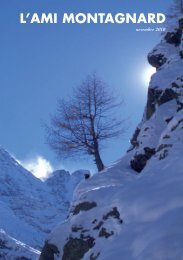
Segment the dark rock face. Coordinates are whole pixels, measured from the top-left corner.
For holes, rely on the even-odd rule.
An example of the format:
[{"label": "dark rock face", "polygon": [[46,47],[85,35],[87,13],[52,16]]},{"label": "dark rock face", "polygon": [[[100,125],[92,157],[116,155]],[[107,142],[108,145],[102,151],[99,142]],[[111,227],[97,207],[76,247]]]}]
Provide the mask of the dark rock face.
[{"label": "dark rock face", "polygon": [[177,112],[183,109],[183,103],[178,100],[177,103],[178,107],[177,108]]},{"label": "dark rock face", "polygon": [[[146,107],[146,119],[149,120],[154,113],[157,105],[160,106],[167,102],[168,102],[175,99],[177,103],[178,110],[182,109],[183,107],[178,100],[179,96],[176,91],[179,87],[176,83],[172,83],[172,88],[168,88],[163,91],[157,87],[155,88],[149,88],[148,93],[148,99]],[[144,153],[138,154],[134,156],[130,163],[131,164],[131,168],[138,172],[139,173],[143,170],[146,165],[147,161],[155,154],[155,149],[150,149],[152,148],[145,147],[144,149]],[[141,130],[137,128],[131,141],[131,143],[133,147],[134,148],[139,146],[138,138],[140,131]],[[167,119],[167,123],[172,119],[170,118],[171,119]]]},{"label": "dark rock face", "polygon": [[172,127],[171,131],[175,131],[180,124],[183,123],[183,119],[180,119],[176,125]]},{"label": "dark rock face", "polygon": [[178,89],[179,87],[179,85],[177,83],[173,82],[172,84],[172,88],[174,88]]},{"label": "dark rock face", "polygon": [[183,30],[183,18],[179,20],[179,29],[182,30]]},{"label": "dark rock face", "polygon": [[171,118],[168,118],[165,120],[167,124],[173,119],[173,117],[169,117]]},{"label": "dark rock face", "polygon": [[95,230],[100,230],[101,232],[101,226],[103,229],[103,225],[106,223],[104,222],[110,218],[117,219],[119,224],[122,224],[123,222],[123,221],[120,216],[120,214],[117,208],[118,207],[113,207],[110,211],[103,216],[102,220],[100,220],[97,224],[97,220],[95,219],[92,223],[92,224],[96,224],[96,226],[92,229]]},{"label": "dark rock face", "polygon": [[107,238],[113,235],[115,233],[113,231],[109,232],[108,232],[106,228],[103,227],[100,231],[99,233],[99,237],[103,237]]},{"label": "dark rock face", "polygon": [[59,254],[59,252],[58,248],[54,245],[48,243],[48,241],[46,241],[41,253],[39,260],[54,260],[54,254]]},{"label": "dark rock face", "polygon": [[120,214],[117,208],[118,207],[115,207],[105,215],[103,216],[103,220],[106,220],[111,217],[115,219],[118,219],[120,222],[121,224],[123,222],[121,218],[120,219]]},{"label": "dark rock face", "polygon": [[131,165],[132,169],[133,169],[139,173],[142,171],[145,166],[148,159],[147,158],[145,154],[138,154],[140,155],[136,155],[132,161],[131,159],[131,163],[130,161]]},{"label": "dark rock face", "polygon": [[83,258],[84,254],[90,250],[94,245],[95,243],[94,244],[95,239],[89,236],[87,237],[82,239],[80,238],[74,238],[70,237],[68,241],[65,245],[63,249],[64,253],[63,255],[62,260],[79,260]]},{"label": "dark rock face", "polygon": [[158,105],[161,105],[165,103],[174,99],[177,99],[178,97],[177,93],[172,90],[173,89],[168,88],[166,89],[165,90],[160,97],[158,101]]},{"label": "dark rock face", "polygon": [[72,214],[75,215],[79,214],[80,211],[87,211],[97,206],[97,203],[95,202],[83,202],[75,206],[73,210],[70,212],[74,213]]},{"label": "dark rock face", "polygon": [[[150,88],[148,91],[148,99],[146,109],[146,116],[147,120],[151,118],[151,117],[154,113],[155,112],[156,104],[159,106],[165,103],[174,99],[176,99],[177,101],[178,95],[173,89],[169,88],[168,88],[163,91],[157,88]],[[175,86],[174,84],[173,86]]]},{"label": "dark rock face", "polygon": [[[179,46],[181,42],[182,31],[181,29],[177,29],[173,32],[167,32],[167,35],[166,33],[165,38],[166,42],[170,44],[174,44],[175,46]],[[183,22],[179,22],[181,26],[182,23]]]},{"label": "dark rock face", "polygon": [[139,146],[139,141],[138,143],[137,139],[140,133],[140,129],[138,128],[136,128],[136,129],[131,140],[130,141],[133,147],[134,148]]},{"label": "dark rock face", "polygon": [[90,178],[90,174],[84,174],[85,179],[89,179]]},{"label": "dark rock face", "polygon": [[155,49],[153,52],[148,55],[148,60],[149,64],[158,69],[159,68],[164,64],[166,63],[167,59],[163,54],[157,54]]},{"label": "dark rock face", "polygon": [[72,226],[71,230],[73,231],[71,232],[77,232],[83,230],[83,227],[82,226],[78,226],[74,225],[76,226]]},{"label": "dark rock face", "polygon": [[158,99],[162,93],[162,90],[160,90],[157,88],[149,88],[148,93],[148,97],[146,109],[146,116],[147,120],[150,119],[153,114],[154,114],[155,110],[155,105],[157,104],[158,100]]},{"label": "dark rock face", "polygon": [[179,53],[181,58],[182,60],[183,58],[183,53],[182,49]]},{"label": "dark rock face", "polygon": [[143,170],[146,165],[147,161],[155,154],[155,149],[153,148],[145,147],[144,150],[144,154],[140,154],[133,156],[135,157],[131,160],[130,165],[131,163],[131,168],[135,170],[135,171],[139,173]]},{"label": "dark rock face", "polygon": [[161,160],[165,159],[168,155],[169,151],[168,148],[172,148],[174,146],[171,144],[161,144],[157,149],[157,153],[160,152],[159,159],[160,160]]},{"label": "dark rock face", "polygon": [[157,152],[158,152],[164,149],[165,148],[172,147],[174,145],[170,144],[162,144],[157,148]]}]

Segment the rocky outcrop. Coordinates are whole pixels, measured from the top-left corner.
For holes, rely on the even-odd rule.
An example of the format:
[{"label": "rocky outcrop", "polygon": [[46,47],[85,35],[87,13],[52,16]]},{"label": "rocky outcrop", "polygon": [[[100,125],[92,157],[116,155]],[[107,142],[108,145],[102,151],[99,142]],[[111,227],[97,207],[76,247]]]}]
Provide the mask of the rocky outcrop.
[{"label": "rocky outcrop", "polygon": [[90,210],[98,205],[97,204],[96,202],[91,202],[85,201],[87,202],[83,202],[75,206],[71,211],[73,214],[74,215],[76,215],[80,213],[80,211],[86,211]]},{"label": "rocky outcrop", "polygon": [[183,28],[183,19],[179,19],[179,21],[176,27],[178,27],[167,31],[162,42],[155,47],[148,55],[148,60],[149,64],[158,69],[162,68],[162,66],[171,62],[171,54],[173,58],[177,52],[179,54],[181,58],[183,57],[182,53],[182,49],[178,49],[181,45],[182,34]]},{"label": "rocky outcrop", "polygon": [[159,160],[161,160],[165,159],[168,155],[168,148],[170,148],[174,145],[170,144],[161,144],[157,149],[157,151],[155,152],[159,153]]},{"label": "rocky outcrop", "polygon": [[121,218],[120,219],[120,214],[117,208],[118,207],[113,207],[115,208],[111,208],[113,209],[111,210],[106,214],[103,216],[103,220],[106,220],[110,218],[111,217],[120,221],[118,222],[122,224],[123,222]]},{"label": "rocky outcrop", "polygon": [[108,232],[106,228],[103,227],[103,229],[102,227],[99,233],[99,237],[103,237],[108,238],[113,235],[114,235],[114,232],[112,231]]},{"label": "rocky outcrop", "polygon": [[138,139],[137,141],[140,132],[140,128],[137,127],[134,133],[132,139],[131,137],[130,143],[132,144],[133,148],[140,146],[139,145]]},{"label": "rocky outcrop", "polygon": [[[175,29],[175,31],[171,32],[167,32],[166,36],[165,34],[165,39],[167,43],[172,44],[176,46],[179,46],[181,42],[182,32],[182,30],[180,29]],[[180,25],[182,25],[182,22],[180,22]]]},{"label": "rocky outcrop", "polygon": [[179,30],[183,30],[183,18],[182,18],[180,19],[179,20]]},{"label": "rocky outcrop", "polygon": [[157,102],[159,106],[165,103],[174,99],[177,100],[178,96],[178,94],[173,90],[169,88],[168,88],[164,90],[161,95],[157,101]]},{"label": "rocky outcrop", "polygon": [[64,246],[63,251],[63,255],[62,260],[78,260],[83,258],[84,254],[90,250],[94,245],[94,243],[95,239],[89,236],[81,238],[73,238],[71,236],[68,240],[68,241]]},{"label": "rocky outcrop", "polygon": [[154,49],[156,50],[152,50],[154,51],[148,55],[148,61],[151,65],[157,69],[161,67],[162,65],[166,63],[167,59],[164,54],[158,53],[155,52],[158,50]]},{"label": "rocky outcrop", "polygon": [[130,163],[132,168],[133,169],[137,172],[139,173],[143,170],[146,165],[147,161],[155,154],[155,148],[144,147],[146,148],[144,148],[144,152],[143,154],[139,154],[135,155],[133,159],[132,159]]},{"label": "rocky outcrop", "polygon": [[[160,106],[167,102],[168,102],[174,99],[178,102],[178,93],[172,89],[170,88],[168,88],[164,90],[162,90],[157,87],[153,88],[150,88],[148,91],[148,98],[146,108],[146,117],[148,121],[154,113],[156,109],[156,106]],[[175,82],[174,85],[172,86],[175,86]]]},{"label": "rocky outcrop", "polygon": [[54,255],[58,255],[59,254],[59,250],[58,249],[55,245],[47,243],[49,242],[47,241],[46,241],[41,253],[40,258],[39,256],[39,260],[54,260]]},{"label": "rocky outcrop", "polygon": [[[96,240],[97,238],[101,238],[108,239],[116,234],[116,229],[112,230],[108,227],[110,222],[113,221],[115,222],[115,225],[122,225],[123,221],[121,218],[120,213],[117,207],[113,207],[108,211],[99,219],[93,219],[88,229],[85,229],[81,222],[79,225],[72,225],[70,231],[70,235],[66,240],[63,245],[63,251],[62,260],[78,260],[82,259],[85,254],[92,248],[95,246]],[[40,260],[54,260],[54,256],[59,255],[59,249],[47,240],[41,252]],[[91,202],[93,203],[85,202],[83,203],[79,203],[77,209],[77,214],[73,214],[73,210],[72,212],[73,216],[77,216],[81,212],[87,214],[90,209],[97,207],[97,203]],[[89,259],[93,259],[93,260],[98,258],[100,254],[99,251],[96,255],[93,253],[90,254]],[[94,232],[92,236],[89,233]],[[81,207],[84,211],[80,211]],[[92,205],[96,205],[93,208]]]},{"label": "rocky outcrop", "polygon": [[146,117],[148,121],[154,113],[155,111],[156,105],[158,101],[158,99],[162,93],[162,91],[156,87],[157,88],[148,89],[148,95],[146,109]]}]

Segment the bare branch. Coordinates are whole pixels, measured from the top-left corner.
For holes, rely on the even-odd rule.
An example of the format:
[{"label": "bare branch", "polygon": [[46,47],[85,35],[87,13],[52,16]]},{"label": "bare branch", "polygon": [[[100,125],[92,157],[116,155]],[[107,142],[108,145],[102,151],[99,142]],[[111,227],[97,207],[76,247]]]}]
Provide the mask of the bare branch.
[{"label": "bare branch", "polygon": [[74,89],[73,94],[69,101],[59,100],[56,114],[51,119],[51,127],[48,127],[48,131],[47,140],[49,144],[60,156],[65,157],[69,155],[77,155],[82,153],[94,156],[95,162],[100,172],[104,167],[100,154],[100,150],[102,145],[102,142],[108,139],[114,138],[124,133],[124,120],[115,117],[115,110],[119,109],[123,103],[123,101],[117,99],[109,89],[107,85],[96,76],[96,74],[92,74],[87,77],[78,88]]}]

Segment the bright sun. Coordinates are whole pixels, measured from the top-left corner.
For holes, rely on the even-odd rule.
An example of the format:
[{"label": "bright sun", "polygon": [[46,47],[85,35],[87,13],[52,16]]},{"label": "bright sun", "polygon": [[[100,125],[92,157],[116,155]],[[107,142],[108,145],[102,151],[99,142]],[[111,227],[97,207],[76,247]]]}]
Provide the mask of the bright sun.
[{"label": "bright sun", "polygon": [[145,68],[142,73],[142,77],[143,83],[144,83],[146,87],[148,87],[151,77],[156,71],[156,69],[154,67],[150,66],[149,66]]}]

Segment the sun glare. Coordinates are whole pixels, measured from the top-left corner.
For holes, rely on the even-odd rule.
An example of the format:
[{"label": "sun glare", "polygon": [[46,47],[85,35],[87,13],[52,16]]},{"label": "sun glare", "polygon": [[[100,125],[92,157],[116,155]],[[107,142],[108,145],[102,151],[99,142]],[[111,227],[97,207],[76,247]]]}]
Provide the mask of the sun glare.
[{"label": "sun glare", "polygon": [[156,71],[156,69],[154,67],[150,66],[149,66],[143,70],[142,75],[142,79],[145,86],[148,87],[149,85],[150,79],[151,81],[151,77]]},{"label": "sun glare", "polygon": [[44,157],[40,156],[37,156],[37,157],[30,159],[26,161],[21,162],[21,163],[23,166],[24,167],[35,175],[37,178],[44,179],[50,175],[53,171],[53,168],[49,161],[47,161]]}]

